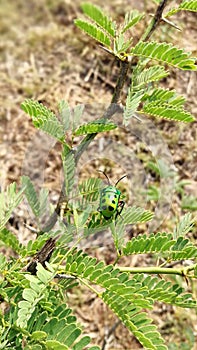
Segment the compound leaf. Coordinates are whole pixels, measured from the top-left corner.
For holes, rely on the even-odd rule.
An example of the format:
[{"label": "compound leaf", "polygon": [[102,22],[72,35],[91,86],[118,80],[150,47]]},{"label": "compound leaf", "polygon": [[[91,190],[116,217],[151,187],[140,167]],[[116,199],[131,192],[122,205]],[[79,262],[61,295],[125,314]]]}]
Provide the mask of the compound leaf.
[{"label": "compound leaf", "polygon": [[32,117],[32,121],[35,127],[42,130],[61,142],[65,141],[64,140],[64,128],[63,126],[56,117],[54,113],[41,103],[38,102],[31,99],[26,99],[21,105],[21,107],[26,113]]},{"label": "compound leaf", "polygon": [[113,129],[117,128],[117,125],[112,122],[108,120],[102,119],[100,119],[100,120],[82,125],[75,131],[75,135],[77,136],[87,134],[96,133],[113,130]]},{"label": "compound leaf", "polygon": [[171,43],[145,42],[140,41],[131,51],[131,54],[134,55],[141,57],[144,57],[157,60],[164,63],[174,66],[183,70],[196,70],[195,59],[196,58],[190,58],[190,53],[185,52],[183,49],[180,49],[174,46]]},{"label": "compound leaf", "polygon": [[106,32],[113,37],[115,37],[115,23],[104,14],[100,7],[97,6],[90,3],[85,3],[81,6],[84,13]]},{"label": "compound leaf", "polygon": [[80,19],[76,19],[75,22],[76,26],[78,27],[82,30],[87,34],[105,46],[107,46],[109,49],[110,47],[110,39],[108,35],[106,34],[99,28],[95,25],[87,21],[85,21]]}]

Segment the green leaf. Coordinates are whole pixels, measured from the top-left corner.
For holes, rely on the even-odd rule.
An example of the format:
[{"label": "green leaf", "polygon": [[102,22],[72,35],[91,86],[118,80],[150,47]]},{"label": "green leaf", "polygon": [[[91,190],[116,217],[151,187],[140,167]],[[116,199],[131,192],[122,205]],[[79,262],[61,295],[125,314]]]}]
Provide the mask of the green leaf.
[{"label": "green leaf", "polygon": [[40,191],[39,198],[39,213],[40,217],[44,216],[46,212],[47,208],[48,198],[49,193],[48,189],[44,188],[43,187]]},{"label": "green leaf", "polygon": [[88,179],[83,181],[79,184],[79,191],[81,196],[85,197],[86,201],[86,203],[97,201],[98,198],[100,194],[99,192],[101,188],[102,182],[102,180],[98,178],[92,178],[94,177]]},{"label": "green leaf", "polygon": [[183,2],[179,5],[179,9],[184,10],[192,11],[197,12],[197,0],[184,0],[186,1],[181,1]]},{"label": "green leaf", "polygon": [[22,250],[25,250],[25,246],[24,248],[22,244],[20,244],[17,238],[13,233],[6,229],[2,229],[0,232],[0,241],[1,241],[8,247],[12,248],[13,250],[14,251],[18,253],[22,253]]},{"label": "green leaf", "polygon": [[131,87],[128,92],[127,98],[126,101],[126,105],[124,109],[123,120],[124,125],[126,126],[128,125],[130,120],[133,116],[137,110],[143,97],[144,93],[144,91],[142,90],[137,92],[133,92]]},{"label": "green leaf", "polygon": [[133,206],[135,207],[130,207],[125,209],[122,215],[124,217],[119,219],[121,221],[125,224],[133,224],[145,222],[149,221],[153,218],[154,214],[152,212],[144,210],[143,208],[137,207]]},{"label": "green leaf", "polygon": [[83,125],[82,125],[73,133],[77,136],[87,134],[96,133],[113,130],[113,129],[117,128],[117,125],[112,122],[108,120],[102,119],[101,119],[94,122],[87,123]]},{"label": "green leaf", "polygon": [[0,192],[0,231],[2,230],[7,222],[10,218],[14,209],[18,206],[22,199],[22,196],[24,189],[23,187],[17,194],[16,189],[16,183],[12,183],[7,187],[6,192]]},{"label": "green leaf", "polygon": [[44,284],[47,285],[52,279],[54,274],[48,270],[46,270],[39,262],[37,265],[37,276],[40,281]]},{"label": "green leaf", "polygon": [[21,107],[26,113],[32,117],[32,121],[35,127],[42,130],[61,142],[65,141],[64,140],[64,128],[63,126],[56,117],[53,112],[46,107],[42,104],[36,101],[30,99],[26,99],[21,105]]},{"label": "green leaf", "polygon": [[0,255],[0,270],[3,271],[7,264],[7,261],[5,257],[1,252]]},{"label": "green leaf", "polygon": [[166,103],[160,104],[157,102],[152,102],[144,105],[142,110],[140,111],[146,114],[148,114],[152,116],[162,118],[179,121],[186,122],[191,122],[195,121],[194,117],[188,112],[182,109],[177,108],[171,105]]},{"label": "green leaf", "polygon": [[172,234],[162,233],[155,233],[157,234],[143,235],[139,235],[127,242],[126,246],[122,250],[124,255],[136,254],[153,253],[158,252],[164,257],[171,260],[194,259],[197,257],[197,247],[190,242],[189,239],[185,239],[184,237],[180,236],[175,240]]},{"label": "green leaf", "polygon": [[33,184],[28,176],[22,176],[22,184],[25,188],[25,195],[32,210],[35,216],[38,217],[40,216],[40,205],[38,197],[34,187]]},{"label": "green leaf", "polygon": [[72,130],[74,133],[74,130],[78,127],[79,123],[84,111],[84,106],[83,104],[79,104],[75,106],[72,111]]},{"label": "green leaf", "polygon": [[126,13],[124,22],[123,27],[121,31],[123,33],[124,33],[130,28],[133,26],[135,26],[144,16],[144,14],[137,11],[137,10],[133,10],[131,11],[127,13]]},{"label": "green leaf", "polygon": [[[74,330],[67,336],[65,340],[65,344],[70,347],[73,343],[79,336],[81,334],[81,330],[80,328],[76,328],[76,325],[73,325]],[[67,335],[68,333],[67,329],[66,328],[65,331]],[[71,326],[70,324],[69,326]]]},{"label": "green leaf", "polygon": [[197,0],[185,0],[183,1],[182,1],[180,5],[176,8],[174,8],[170,9],[168,13],[164,16],[167,17],[171,16],[173,15],[180,11],[190,11],[197,12]]},{"label": "green leaf", "polygon": [[115,23],[104,14],[100,7],[97,6],[90,3],[83,3],[81,6],[84,13],[106,32],[110,35],[115,38]]},{"label": "green leaf", "polygon": [[108,292],[103,292],[103,300],[133,334],[138,340],[142,345],[144,349],[151,350],[167,350],[167,348],[164,344],[164,340],[163,339],[157,330],[155,325],[152,325],[152,319],[148,318],[146,313],[141,311],[141,308],[134,305],[126,300],[122,297]]},{"label": "green leaf", "polygon": [[178,306],[186,308],[190,308],[195,307],[197,306],[196,300],[192,299],[192,294],[190,293],[185,293],[184,288],[180,287],[180,285],[176,284],[172,284],[171,282],[167,281],[156,276],[152,277],[153,276],[143,276],[140,274],[134,276],[134,280],[136,280],[136,283],[140,281],[142,285],[147,287],[148,289],[148,295],[154,299],[155,300],[162,301],[169,304]]},{"label": "green leaf", "polygon": [[47,340],[46,342],[47,350],[69,350],[69,346],[68,348],[67,346],[63,344],[58,341],[54,340]]},{"label": "green leaf", "polygon": [[70,126],[70,122],[71,112],[70,108],[67,102],[63,100],[62,99],[59,103],[58,107],[59,107],[60,116],[61,120],[64,130],[65,131],[67,131],[68,130]]},{"label": "green leaf", "polygon": [[164,63],[174,66],[183,70],[196,70],[195,59],[196,58],[190,58],[190,53],[185,52],[183,49],[180,49],[174,46],[170,43],[144,42],[140,41],[131,51],[131,55],[135,55],[140,57],[144,57],[157,60]]},{"label": "green leaf", "polygon": [[34,290],[33,290],[29,288],[25,288],[23,292],[23,298],[31,303],[34,301],[37,296],[37,295]]},{"label": "green leaf", "polygon": [[143,98],[144,101],[153,102],[161,102],[159,103],[167,102],[172,105],[176,107],[181,106],[181,108],[185,101],[185,100],[184,96],[178,95],[175,90],[171,90],[162,88],[153,88],[155,89],[151,89],[147,92],[146,93]]},{"label": "green leaf", "polygon": [[194,225],[194,219],[192,217],[191,213],[186,213],[181,219],[180,221],[176,226],[174,230],[174,235],[173,233],[174,238],[178,238],[179,236],[183,236],[187,234],[190,230],[191,231]]},{"label": "green leaf", "polygon": [[79,28],[85,32],[87,34],[105,46],[109,48],[110,48],[110,38],[100,29],[97,26],[90,23],[86,21],[80,19],[76,19],[74,22],[78,28]]},{"label": "green leaf", "polygon": [[165,70],[166,69],[162,66],[156,65],[155,66],[145,69],[141,72],[138,71],[140,70],[136,70],[136,74],[134,74],[132,83],[133,87],[138,88],[142,87],[151,82],[160,80],[167,76],[168,76],[169,72]]},{"label": "green leaf", "polygon": [[149,236],[145,234],[141,234],[136,237],[134,237],[129,241],[128,241],[126,245],[123,249],[123,255],[138,254],[158,252],[162,253],[163,252],[168,252],[170,248],[174,245],[175,241],[172,236],[171,234],[162,233],[158,233],[156,234],[150,234]]},{"label": "green leaf", "polygon": [[80,339],[80,341],[75,344],[73,348],[73,350],[82,350],[89,344],[91,339],[90,338],[89,336],[84,336],[84,337]]},{"label": "green leaf", "polygon": [[161,195],[161,191],[160,190],[157,186],[151,185],[150,185],[145,193],[146,193],[147,197],[147,200],[150,201],[158,201]]},{"label": "green leaf", "polygon": [[32,339],[37,340],[42,340],[47,338],[47,334],[45,332],[41,331],[34,331],[31,336]]},{"label": "green leaf", "polygon": [[[130,47],[132,42],[132,38],[129,38],[131,39],[125,41],[124,35],[121,32],[120,34],[116,36],[114,44],[115,50],[114,48],[114,52],[116,55],[121,54],[127,51],[129,47]],[[119,58],[121,59],[120,55]]]}]

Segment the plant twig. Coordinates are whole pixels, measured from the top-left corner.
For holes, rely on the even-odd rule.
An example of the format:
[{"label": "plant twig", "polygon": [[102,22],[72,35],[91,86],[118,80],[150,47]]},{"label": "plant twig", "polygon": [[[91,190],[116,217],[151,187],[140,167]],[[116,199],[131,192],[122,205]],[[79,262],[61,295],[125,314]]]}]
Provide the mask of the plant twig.
[{"label": "plant twig", "polygon": [[108,340],[110,336],[114,333],[116,329],[121,323],[121,322],[119,319],[118,321],[113,324],[113,325],[109,330],[105,336],[103,342],[101,350],[105,350],[107,343]]},{"label": "plant twig", "polygon": [[168,0],[162,0],[159,4],[155,14],[149,25],[147,29],[141,38],[141,41],[147,41],[153,33],[157,27],[160,23],[160,21],[162,18],[162,14],[164,9],[166,5]]},{"label": "plant twig", "polygon": [[[121,93],[129,70],[129,66],[131,66],[132,60],[129,62],[125,57],[125,60],[120,60],[120,72],[116,84],[110,105],[109,105],[102,118],[109,119],[118,111]],[[168,0],[162,0],[159,5],[153,18],[147,29],[140,39],[144,41],[148,40],[155,30],[159,24],[161,19],[164,8]],[[64,197],[64,185],[63,183],[62,188],[56,207],[55,211],[49,219],[42,231],[41,234],[52,229],[57,221],[58,217],[60,213],[62,200]],[[91,143],[97,135],[97,133],[93,133],[85,136],[84,138],[78,146],[75,152],[75,163],[77,164],[81,156]],[[70,151],[73,152],[73,150]]]},{"label": "plant twig", "polygon": [[[132,274],[140,273],[153,274],[172,274],[179,275],[185,277],[186,277],[188,272],[194,270],[194,269],[196,266],[196,264],[194,264],[184,268],[183,267],[179,268],[166,268],[154,266],[148,267],[122,267],[118,266],[118,269],[122,272],[128,272]],[[190,274],[188,277],[192,277]]]}]

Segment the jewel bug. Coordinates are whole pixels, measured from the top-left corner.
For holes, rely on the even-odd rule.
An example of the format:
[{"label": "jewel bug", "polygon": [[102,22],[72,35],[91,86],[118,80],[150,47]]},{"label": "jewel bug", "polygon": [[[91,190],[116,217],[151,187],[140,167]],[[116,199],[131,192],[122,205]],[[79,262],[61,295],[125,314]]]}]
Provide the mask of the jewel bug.
[{"label": "jewel bug", "polygon": [[102,189],[100,196],[100,201],[98,210],[105,219],[108,220],[114,217],[116,221],[118,215],[120,215],[124,207],[125,203],[123,200],[120,200],[121,195],[121,191],[116,187],[119,182],[124,178],[128,175],[126,175],[122,176],[116,183],[113,187],[113,184],[112,186],[109,179],[105,172],[99,170],[99,172],[103,173],[105,177],[106,177],[109,185]]}]

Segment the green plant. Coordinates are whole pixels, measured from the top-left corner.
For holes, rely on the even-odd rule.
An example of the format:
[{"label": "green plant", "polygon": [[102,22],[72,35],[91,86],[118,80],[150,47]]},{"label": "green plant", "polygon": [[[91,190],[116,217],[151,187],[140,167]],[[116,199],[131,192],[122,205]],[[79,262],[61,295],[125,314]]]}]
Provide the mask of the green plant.
[{"label": "green plant", "polygon": [[[1,339],[0,349],[71,349],[75,350],[84,349],[97,350],[99,346],[90,345],[91,337],[86,335],[70,307],[66,295],[68,290],[82,284],[102,299],[133,334],[145,349],[162,350],[167,349],[164,340],[148,314],[148,310],[153,308],[157,301],[184,308],[196,308],[197,304],[195,298],[185,285],[181,287],[178,282],[168,280],[167,275],[175,275],[188,282],[197,280],[197,246],[186,236],[195,223],[189,214],[182,218],[173,233],[163,232],[152,234],[141,234],[127,241],[125,233],[127,225],[145,223],[152,219],[153,213],[140,207],[126,205],[117,220],[105,220],[97,211],[102,181],[97,177],[90,177],[76,185],[74,180],[77,163],[83,153],[97,134],[119,128],[110,118],[118,110],[123,111],[123,124],[127,126],[131,118],[136,116],[136,112],[177,121],[193,122],[194,117],[183,108],[184,98],[175,92],[158,87],[158,82],[169,74],[164,65],[172,66],[184,70],[196,70],[195,59],[183,50],[179,49],[168,43],[148,42],[149,38],[159,25],[166,2],[162,0],[159,4],[152,20],[136,45],[132,45],[132,38],[126,39],[125,35],[145,16],[136,10],[126,14],[124,24],[118,28],[117,24],[106,16],[100,8],[88,3],[82,5],[83,12],[91,21],[77,19],[75,22],[78,27],[102,44],[102,48],[117,58],[120,64],[120,71],[111,103],[101,118],[85,124],[80,123],[84,106],[76,106],[72,111],[65,101],[59,103],[59,120],[51,110],[34,100],[25,100],[22,104],[22,109],[31,116],[35,127],[47,133],[62,145],[62,160],[64,175],[64,184],[55,210],[43,228],[41,224],[49,194],[43,188],[38,195],[31,180],[26,176],[21,177],[21,189],[17,192],[15,184],[11,184],[5,193],[0,193],[0,240],[2,245],[13,249],[15,257],[9,259],[1,253],[0,258],[1,273],[0,286],[1,299],[5,306],[1,313],[0,335]],[[26,198],[34,214],[37,227],[37,238],[24,246],[6,226],[13,210]],[[90,235],[109,229],[112,235],[117,256],[113,264],[108,265],[103,261],[99,261],[77,247],[82,238],[90,239]],[[120,265],[120,258],[135,254],[152,254],[158,261],[160,265],[133,267]],[[168,12],[168,17],[174,13],[183,10],[197,11],[197,1],[182,1],[178,8]],[[131,81],[124,109],[119,103],[121,94],[126,77],[131,72]],[[82,140],[74,147],[75,138],[81,136]],[[66,137],[68,130],[72,135],[69,143]],[[135,67],[133,64],[133,57],[139,58]],[[55,224],[58,220],[60,228],[55,230]],[[182,262],[176,266],[172,264]]]}]

